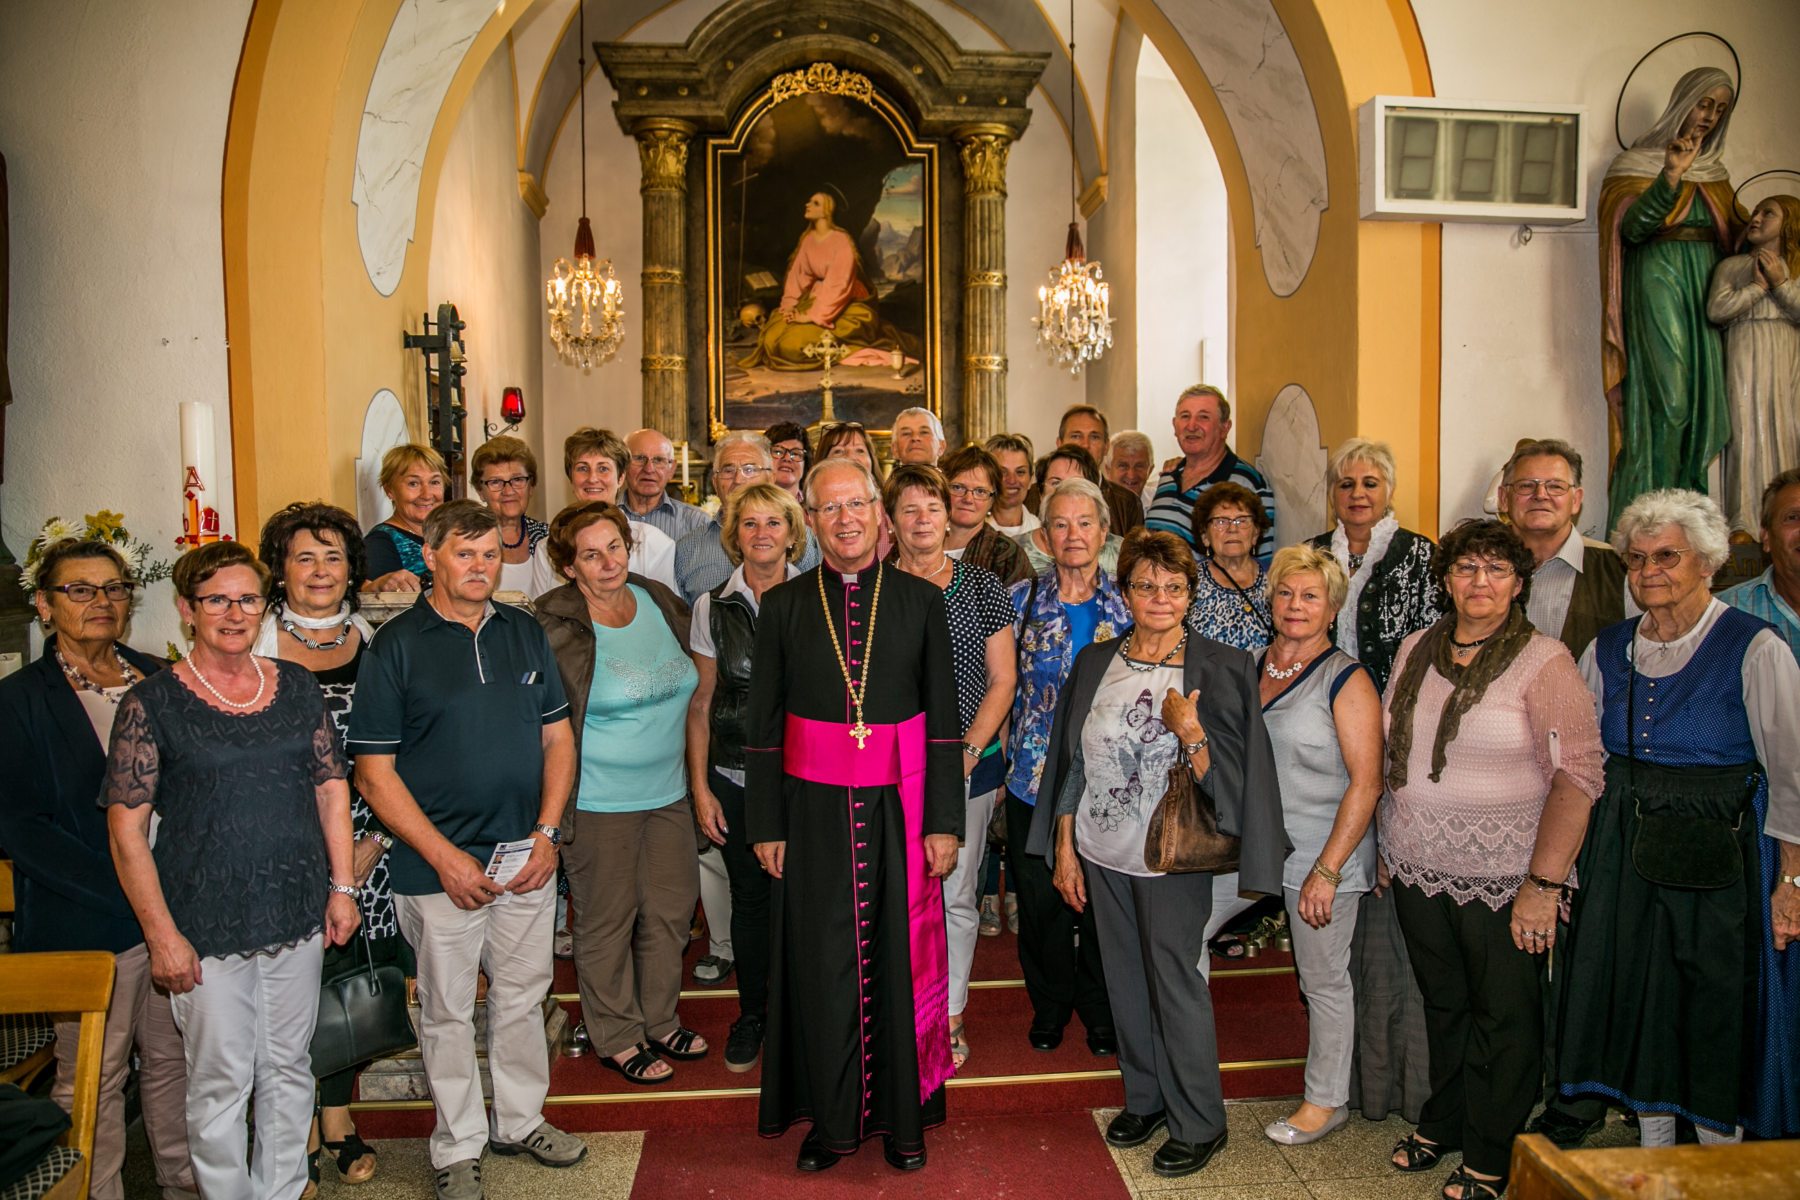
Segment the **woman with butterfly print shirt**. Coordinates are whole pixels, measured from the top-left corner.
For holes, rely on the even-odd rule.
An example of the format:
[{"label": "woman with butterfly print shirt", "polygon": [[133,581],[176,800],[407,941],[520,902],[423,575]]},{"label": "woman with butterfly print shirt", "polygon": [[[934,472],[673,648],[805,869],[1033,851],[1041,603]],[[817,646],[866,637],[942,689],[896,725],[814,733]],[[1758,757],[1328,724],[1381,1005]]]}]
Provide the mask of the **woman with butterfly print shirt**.
[{"label": "woman with butterfly print shirt", "polygon": [[1116,1030],[1127,1105],[1106,1131],[1109,1144],[1122,1148],[1143,1144],[1166,1126],[1168,1138],[1151,1159],[1156,1174],[1171,1178],[1199,1171],[1225,1142],[1225,1119],[1212,1008],[1206,980],[1193,965],[1205,959],[1214,885],[1212,873],[1161,874],[1145,866],[1145,842],[1150,819],[1172,770],[1185,764],[1215,806],[1221,831],[1240,836],[1239,886],[1248,891],[1279,894],[1287,843],[1270,739],[1262,720],[1253,659],[1241,651],[1188,632],[1183,621],[1198,573],[1191,552],[1175,534],[1138,529],[1122,545],[1118,572],[1133,623],[1123,638],[1100,640],[1080,652],[1056,708],[1027,850],[1051,858],[1057,890],[1073,909],[1092,908]]}]

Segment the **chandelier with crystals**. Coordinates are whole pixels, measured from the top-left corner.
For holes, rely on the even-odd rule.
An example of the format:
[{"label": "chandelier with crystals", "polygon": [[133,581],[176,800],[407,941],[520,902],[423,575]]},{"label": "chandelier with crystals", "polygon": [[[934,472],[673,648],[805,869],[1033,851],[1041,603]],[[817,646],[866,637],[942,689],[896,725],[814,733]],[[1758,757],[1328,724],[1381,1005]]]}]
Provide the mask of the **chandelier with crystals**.
[{"label": "chandelier with crystals", "polygon": [[1101,264],[1087,259],[1077,224],[1070,222],[1064,262],[1049,272],[1048,283],[1038,288],[1040,315],[1033,320],[1038,329],[1037,343],[1048,350],[1053,362],[1077,375],[1087,363],[1098,360],[1113,343],[1109,285],[1104,282]]},{"label": "chandelier with crystals", "polygon": [[1070,170],[1071,215],[1063,262],[1049,272],[1048,282],[1037,290],[1041,313],[1032,322],[1038,329],[1037,344],[1048,351],[1053,362],[1078,375],[1086,364],[1098,360],[1113,343],[1109,285],[1104,282],[1100,263],[1088,260],[1079,230],[1075,170],[1077,152],[1076,139],[1075,67],[1074,4],[1071,0],[1068,50],[1070,79],[1069,127],[1071,131]]},{"label": "chandelier with crystals", "polygon": [[562,362],[587,370],[605,363],[616,354],[624,335],[623,286],[616,280],[610,259],[597,261],[594,238],[587,213],[585,111],[585,5],[577,4],[580,15],[578,54],[582,210],[575,241],[573,265],[566,257],[557,259],[545,287],[550,337]]}]

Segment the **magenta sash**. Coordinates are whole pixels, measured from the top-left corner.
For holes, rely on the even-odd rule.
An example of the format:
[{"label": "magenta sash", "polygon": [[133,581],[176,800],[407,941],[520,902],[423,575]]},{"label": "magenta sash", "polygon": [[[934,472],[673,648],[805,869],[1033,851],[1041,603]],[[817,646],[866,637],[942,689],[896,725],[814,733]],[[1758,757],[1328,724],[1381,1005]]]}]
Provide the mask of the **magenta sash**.
[{"label": "magenta sash", "polygon": [[866,748],[859,750],[847,723],[815,721],[790,715],[785,720],[784,769],[790,775],[813,783],[850,788],[897,786],[903,808],[911,970],[913,981],[915,1034],[921,1103],[954,1074],[948,1031],[947,941],[941,881],[930,876],[923,845],[924,792],[926,747],[924,714],[901,723],[871,725]]}]

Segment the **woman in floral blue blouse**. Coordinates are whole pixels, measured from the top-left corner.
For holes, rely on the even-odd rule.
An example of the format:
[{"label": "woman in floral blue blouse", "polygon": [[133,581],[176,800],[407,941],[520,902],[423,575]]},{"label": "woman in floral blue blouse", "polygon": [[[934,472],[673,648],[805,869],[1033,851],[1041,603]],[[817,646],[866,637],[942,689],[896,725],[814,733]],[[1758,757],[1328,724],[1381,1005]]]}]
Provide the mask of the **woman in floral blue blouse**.
[{"label": "woman in floral blue blouse", "polygon": [[1090,1050],[1097,1055],[1116,1054],[1116,1040],[1091,907],[1079,914],[1066,905],[1054,885],[1047,860],[1025,852],[1056,703],[1077,652],[1091,643],[1119,637],[1130,624],[1129,610],[1115,580],[1100,570],[1098,557],[1109,531],[1109,509],[1098,486],[1079,477],[1060,484],[1046,504],[1044,523],[1052,554],[1053,565],[1037,578],[1014,584],[1009,593],[1019,620],[1019,683],[1011,719],[1013,757],[1006,785],[1007,871],[1020,900],[1019,955],[1034,1014],[1028,1037],[1035,1050],[1055,1050],[1072,1013],[1080,1013]]},{"label": "woman in floral blue blouse", "polygon": [[1192,632],[1252,654],[1263,650],[1274,636],[1265,571],[1254,553],[1272,524],[1257,493],[1230,480],[1207,488],[1195,503],[1191,519],[1196,544],[1203,549],[1187,623]]}]

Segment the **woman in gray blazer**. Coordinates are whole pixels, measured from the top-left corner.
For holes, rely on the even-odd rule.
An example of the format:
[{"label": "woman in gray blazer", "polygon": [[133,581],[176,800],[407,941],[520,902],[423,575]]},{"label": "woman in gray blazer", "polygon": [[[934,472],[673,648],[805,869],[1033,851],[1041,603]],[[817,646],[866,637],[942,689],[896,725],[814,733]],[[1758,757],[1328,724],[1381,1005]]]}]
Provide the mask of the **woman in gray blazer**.
[{"label": "woman in gray blazer", "polygon": [[1036,807],[1026,849],[1051,859],[1058,891],[1078,911],[1092,900],[1125,1081],[1126,1107],[1107,1129],[1107,1141],[1118,1148],[1140,1145],[1166,1126],[1169,1135],[1152,1160],[1156,1174],[1172,1177],[1198,1172],[1226,1142],[1225,1118],[1211,1000],[1198,964],[1204,960],[1214,878],[1211,873],[1163,874],[1146,867],[1144,848],[1149,819],[1164,792],[1169,771],[1183,761],[1215,805],[1221,831],[1240,837],[1239,888],[1279,895],[1287,843],[1270,740],[1262,720],[1254,663],[1248,654],[1190,633],[1183,623],[1198,571],[1186,543],[1170,533],[1137,530],[1123,542],[1118,575],[1134,622],[1124,637],[1092,644],[1077,656],[1054,719],[1039,796],[1055,798]]}]

